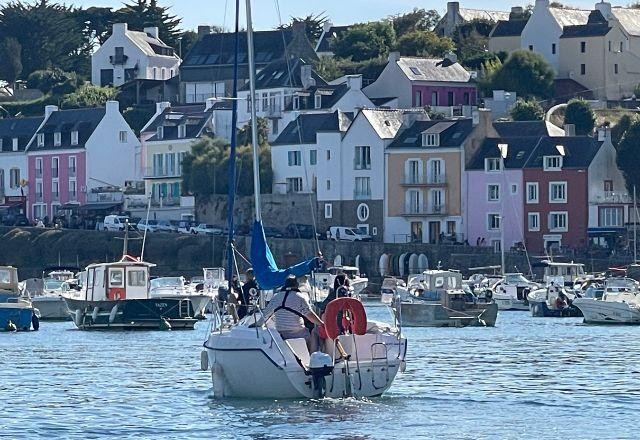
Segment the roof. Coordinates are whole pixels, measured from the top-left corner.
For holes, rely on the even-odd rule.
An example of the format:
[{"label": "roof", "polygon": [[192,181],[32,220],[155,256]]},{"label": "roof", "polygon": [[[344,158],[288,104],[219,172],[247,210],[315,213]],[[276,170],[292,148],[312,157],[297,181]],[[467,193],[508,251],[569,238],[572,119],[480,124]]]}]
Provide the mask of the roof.
[{"label": "roof", "polygon": [[469,72],[464,69],[459,63],[451,63],[446,60],[420,58],[402,57],[396,62],[410,81],[416,81],[460,82],[469,82],[471,77]]},{"label": "roof", "polygon": [[270,146],[285,145],[312,144],[316,144],[316,133],[330,131],[339,132],[345,132],[351,123],[353,118],[353,113],[346,113],[338,110],[332,113],[301,114],[287,125],[274,142]]},{"label": "roof", "polygon": [[611,29],[606,20],[600,11],[596,10],[590,12],[587,23],[582,25],[564,26],[563,33],[559,38],[576,38],[600,36],[606,35]]},{"label": "roof", "polygon": [[[472,130],[472,120],[468,118],[453,120],[417,120],[409,127],[401,132],[388,148],[418,148],[422,149],[429,148],[434,149],[452,147],[460,147]],[[439,147],[423,147],[422,142],[422,133],[439,133]]]},{"label": "roof", "polygon": [[501,37],[520,36],[528,20],[524,19],[519,19],[517,20],[499,20],[496,24],[491,32],[490,37]]},{"label": "roof", "polygon": [[515,137],[542,136],[564,136],[564,130],[546,121],[507,121],[505,122],[494,122],[493,126],[500,136],[508,138]]},{"label": "roof", "polygon": [[161,40],[150,35],[144,32],[130,30],[126,30],[126,36],[128,37],[148,56],[167,56],[173,58],[174,60],[178,58],[174,53],[174,49],[167,45]]},{"label": "roof", "polygon": [[380,98],[369,98],[372,103],[377,107],[386,105],[387,104],[391,101],[398,98],[394,97],[382,97]]},{"label": "roof", "polygon": [[[349,90],[348,83],[344,83],[335,85],[328,84],[312,86],[300,91],[296,92],[295,95],[298,96],[299,110],[316,109],[315,104],[315,95],[317,94],[322,95],[319,109],[328,109],[334,106]],[[285,110],[292,110],[292,104],[289,104]]]},{"label": "roof", "polygon": [[530,136],[526,137],[518,137],[512,138],[508,137],[494,138],[486,138],[466,166],[466,170],[484,170],[485,166],[485,159],[490,158],[500,158],[500,152],[498,148],[498,144],[505,143],[509,145],[507,157],[504,160],[505,168],[510,169],[518,169],[523,168],[528,159],[533,153],[541,138],[537,136]]},{"label": "roof", "polygon": [[0,138],[2,141],[2,145],[1,152],[13,152],[13,139],[18,138],[18,151],[24,151],[27,145],[44,119],[43,117],[29,117],[27,118],[14,118],[0,119]]},{"label": "roof", "polygon": [[[393,139],[396,135],[401,127],[404,119],[403,115],[410,112],[417,113],[416,110],[388,109],[379,109],[364,109],[359,113],[367,119],[376,132],[377,135],[382,139]],[[419,113],[426,115],[425,111]]]},{"label": "roof", "polygon": [[[105,107],[99,108],[87,108],[64,110],[59,110],[52,112],[46,122],[37,132],[44,134],[44,147],[37,146],[37,141],[32,141],[29,148],[35,150],[68,149],[84,148],[86,143],[106,113]],[[71,132],[78,131],[78,141],[77,145],[71,145]],[[54,133],[61,133],[61,142],[59,146],[54,146]]]},{"label": "roof", "polygon": [[631,35],[640,36],[640,10],[635,8],[627,8],[613,7],[611,10],[612,13],[626,31]]},{"label": "roof", "polygon": [[542,137],[534,153],[525,164],[525,168],[543,168],[543,157],[552,155],[556,156],[560,154],[555,146],[560,145],[564,146],[565,155],[563,159],[563,168],[587,168],[590,164],[603,143],[589,136],[573,136],[569,137]]},{"label": "roof", "polygon": [[332,26],[325,32],[323,32],[317,44],[316,48],[316,52],[331,52],[331,45],[334,39],[341,36],[349,30],[352,26]]},{"label": "roof", "polygon": [[566,102],[575,97],[581,97],[588,100],[594,100],[593,92],[573,79],[565,78],[558,78],[554,80],[554,90],[553,95],[557,102]]},{"label": "roof", "polygon": [[[145,129],[143,133],[154,133],[151,137],[147,139],[147,142],[152,141],[186,139],[192,139],[200,137],[202,133],[205,129],[213,114],[213,108],[205,110],[205,105],[189,105],[191,106],[170,107],[165,109],[150,122]],[[178,138],[178,127],[185,124],[186,132],[183,138]],[[163,127],[162,139],[157,139],[157,130],[159,126]]]},{"label": "roof", "polygon": [[[309,64],[300,58],[293,58],[288,61],[284,59],[278,60],[271,63],[257,73],[256,78],[255,86],[256,90],[287,87],[302,88],[301,73],[301,67]],[[312,69],[311,76],[315,81],[317,85],[327,85],[326,81],[321,77]],[[248,82],[241,90],[249,90]]]},{"label": "roof", "polygon": [[562,29],[566,26],[581,25],[587,23],[590,11],[586,10],[573,9],[565,8],[559,8],[549,7],[548,10]]},{"label": "roof", "polygon": [[496,22],[496,21],[501,20],[509,20],[509,12],[502,11],[498,11],[479,9],[459,8],[459,13],[462,18],[466,21],[470,21],[476,19],[484,19]]}]

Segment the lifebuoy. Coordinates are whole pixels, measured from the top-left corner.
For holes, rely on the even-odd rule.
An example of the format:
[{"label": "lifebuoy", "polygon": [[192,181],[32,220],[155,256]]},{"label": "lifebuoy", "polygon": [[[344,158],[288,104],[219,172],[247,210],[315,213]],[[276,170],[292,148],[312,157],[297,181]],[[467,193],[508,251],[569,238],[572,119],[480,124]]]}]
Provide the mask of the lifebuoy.
[{"label": "lifebuoy", "polygon": [[325,330],[328,337],[335,340],[338,336],[347,332],[358,335],[365,335],[367,327],[367,319],[365,310],[363,305],[358,299],[347,297],[334,299],[327,304],[324,315]]}]

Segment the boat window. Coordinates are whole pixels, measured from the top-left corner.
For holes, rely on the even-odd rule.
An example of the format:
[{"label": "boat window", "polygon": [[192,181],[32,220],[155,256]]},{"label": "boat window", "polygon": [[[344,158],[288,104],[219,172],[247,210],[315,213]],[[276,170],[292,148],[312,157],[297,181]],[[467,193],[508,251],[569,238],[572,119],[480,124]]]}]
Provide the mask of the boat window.
[{"label": "boat window", "polygon": [[123,270],[121,269],[118,269],[114,270],[110,270],[109,273],[109,287],[119,287],[123,286]]},{"label": "boat window", "polygon": [[450,276],[452,277],[448,277],[449,285],[450,288],[457,288],[457,278],[454,276]]},{"label": "boat window", "polygon": [[128,272],[128,286],[133,286],[138,287],[146,285],[146,275],[144,270],[132,270]]},{"label": "boat window", "polygon": [[10,272],[7,270],[0,270],[0,283],[5,284],[9,284],[11,281]]},{"label": "boat window", "polygon": [[57,290],[61,288],[63,283],[64,282],[57,279],[45,279],[44,282],[44,288],[48,290]]},{"label": "boat window", "polygon": [[444,285],[444,277],[436,277],[434,281],[434,284],[435,288],[442,288]]},{"label": "boat window", "polygon": [[151,280],[151,289],[167,287],[171,287],[182,288],[184,285],[184,277],[161,277]]}]

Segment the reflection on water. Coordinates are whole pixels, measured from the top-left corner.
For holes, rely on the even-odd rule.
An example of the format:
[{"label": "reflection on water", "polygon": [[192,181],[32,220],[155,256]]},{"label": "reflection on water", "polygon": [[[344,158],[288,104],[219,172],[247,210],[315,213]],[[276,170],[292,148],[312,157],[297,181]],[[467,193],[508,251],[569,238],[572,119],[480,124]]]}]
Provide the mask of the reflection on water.
[{"label": "reflection on water", "polygon": [[[338,399],[299,401],[214,400],[209,373],[199,371],[199,354],[208,323],[199,322],[193,332],[130,332],[116,333],[82,332],[73,329],[73,323],[43,323],[39,332],[0,335],[0,437],[10,432],[9,438],[78,438],[107,437],[130,438],[222,438],[284,439],[291,438],[342,439],[441,438],[637,438],[637,416],[640,406],[640,327],[599,327],[582,325],[579,319],[533,319],[523,312],[501,313],[496,328],[433,329],[412,328],[403,330],[409,341],[407,368],[385,396],[374,400]],[[387,320],[386,310],[376,307],[369,314]]]}]

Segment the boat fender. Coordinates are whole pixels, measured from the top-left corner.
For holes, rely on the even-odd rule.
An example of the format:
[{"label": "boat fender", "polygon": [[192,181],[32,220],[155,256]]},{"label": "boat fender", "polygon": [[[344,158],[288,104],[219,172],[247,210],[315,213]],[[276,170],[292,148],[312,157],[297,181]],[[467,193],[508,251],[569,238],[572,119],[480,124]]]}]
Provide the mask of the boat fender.
[{"label": "boat fender", "polygon": [[99,307],[95,306],[92,312],[91,318],[92,316],[92,322],[94,323],[96,322],[99,311]]},{"label": "boat fender", "polygon": [[80,309],[76,309],[74,319],[76,326],[81,327],[82,323],[82,310]]},{"label": "boat fender", "polygon": [[172,328],[171,324],[169,322],[166,318],[162,317],[160,321],[160,329],[163,330],[171,330]]},{"label": "boat fender", "polygon": [[208,360],[208,354],[206,348],[201,351],[200,359],[201,369],[202,371],[206,371],[209,369]]},{"label": "boat fender", "polygon": [[34,313],[33,312],[31,321],[32,327],[34,331],[38,331],[39,329],[40,324],[38,316]]},{"label": "boat fender", "polygon": [[5,328],[6,331],[13,332],[17,331],[17,326],[10,320],[9,320]]},{"label": "boat fender", "polygon": [[110,312],[109,319],[109,324],[111,324],[114,322],[116,315],[118,311],[119,305],[117,304],[115,304],[111,310]]},{"label": "boat fender", "polygon": [[367,319],[365,310],[363,305],[358,299],[347,297],[335,299],[328,303],[325,310],[324,317],[326,335],[332,339],[336,339],[338,336],[347,332],[358,335],[365,335],[367,327]]}]

